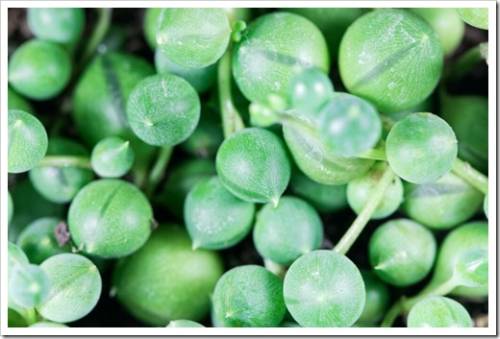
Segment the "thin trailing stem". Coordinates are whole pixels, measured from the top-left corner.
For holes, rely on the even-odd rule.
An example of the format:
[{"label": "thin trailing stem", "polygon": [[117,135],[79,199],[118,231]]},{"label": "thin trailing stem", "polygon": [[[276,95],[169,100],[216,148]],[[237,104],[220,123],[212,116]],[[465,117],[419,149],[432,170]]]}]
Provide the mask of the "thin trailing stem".
[{"label": "thin trailing stem", "polygon": [[53,156],[46,156],[39,162],[38,166],[59,167],[75,167],[87,169],[92,169],[89,157],[73,156],[63,156],[55,155]]},{"label": "thin trailing stem", "polygon": [[149,175],[146,188],[145,190],[147,195],[150,196],[153,194],[159,182],[163,179],[166,167],[167,167],[171,157],[173,149],[173,147],[167,147],[167,146],[160,149],[157,159],[150,172]]},{"label": "thin trailing stem", "polygon": [[105,37],[110,27],[111,23],[112,8],[98,8],[98,20],[94,30],[91,35],[85,48],[82,53],[81,59],[79,60],[77,68],[77,72],[79,72],[95,53],[99,45]]},{"label": "thin trailing stem", "polygon": [[475,169],[468,163],[457,158],[454,163],[452,169],[453,172],[481,192],[486,195],[488,192],[488,178],[484,175]]},{"label": "thin trailing stem", "polygon": [[395,175],[391,168],[387,166],[381,178],[370,195],[368,201],[365,205],[362,210],[335,247],[334,250],[342,254],[346,254],[364,229],[374,212],[382,200],[387,189],[395,177]]},{"label": "thin trailing stem", "polygon": [[226,138],[237,131],[242,129],[245,127],[242,119],[233,102],[231,92],[231,76],[232,72],[231,67],[231,50],[229,47],[228,49],[220,61],[218,67],[218,87],[220,107],[222,118],[224,137]]}]

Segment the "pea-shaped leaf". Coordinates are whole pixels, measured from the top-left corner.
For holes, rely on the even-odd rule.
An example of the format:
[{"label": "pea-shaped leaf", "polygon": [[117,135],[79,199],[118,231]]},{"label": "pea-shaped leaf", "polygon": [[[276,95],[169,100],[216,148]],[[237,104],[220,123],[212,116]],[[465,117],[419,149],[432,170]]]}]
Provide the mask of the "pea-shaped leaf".
[{"label": "pea-shaped leaf", "polygon": [[70,206],[68,214],[68,221],[71,237],[77,248],[91,254],[106,258],[114,258],[129,255],[141,247],[147,240],[151,232],[152,210],[149,202],[140,190],[128,182],[111,179],[95,181],[84,187],[77,195]]},{"label": "pea-shaped leaf", "polygon": [[293,114],[312,120],[310,116],[318,116],[321,106],[334,95],[333,90],[334,92],[333,84],[324,72],[316,68],[309,68],[294,76],[291,81],[288,97],[290,98],[290,105],[293,111]]},{"label": "pea-shaped leaf", "polygon": [[263,257],[279,264],[288,265],[302,255],[317,249],[321,246],[323,239],[323,224],[317,212],[309,204],[298,198],[285,196],[281,198],[278,206],[274,207],[269,204],[264,206],[257,216],[253,234],[254,243],[259,254]]},{"label": "pea-shaped leaf", "polygon": [[250,231],[254,215],[255,208],[253,204],[241,200],[237,198],[224,188],[217,177],[212,178],[201,181],[194,186],[187,196],[184,208],[184,218],[187,229],[193,242],[193,248],[220,249],[231,247],[243,239]]},{"label": "pea-shaped leaf", "polygon": [[408,315],[407,322],[408,327],[440,328],[445,327],[462,328],[469,327],[473,327],[473,322],[468,312],[461,304],[454,300],[446,297],[436,296],[430,296],[420,301],[412,307]]},{"label": "pea-shaped leaf", "polygon": [[428,288],[432,289],[438,286],[445,284],[450,287],[451,294],[475,300],[484,297],[488,295],[488,224],[485,222],[471,222],[458,227],[449,233],[444,240],[441,246],[436,263],[434,273]]},{"label": "pea-shaped leaf", "polygon": [[200,101],[198,95],[192,86],[185,80],[177,76],[168,73],[149,77],[140,82],[135,88],[131,94],[127,104],[127,112],[128,120],[134,132],[140,139],[149,144],[160,146],[173,146],[180,143],[185,140],[191,135],[198,123],[200,115]]},{"label": "pea-shaped leaf", "polygon": [[365,306],[361,315],[356,323],[357,326],[364,327],[375,327],[382,318],[389,305],[390,299],[390,294],[388,286],[379,279],[372,271],[366,270],[361,270],[366,292],[366,301]]},{"label": "pea-shaped leaf", "polygon": [[304,173],[311,179],[319,183],[327,185],[342,185],[347,183],[353,179],[362,175],[367,172],[374,162],[373,160],[362,159],[358,158],[348,158],[336,156],[328,151],[324,143],[320,138],[317,131],[308,128],[301,124],[287,124],[283,126],[284,139],[298,167]]},{"label": "pea-shaped leaf", "polygon": [[248,100],[268,105],[268,98],[271,93],[287,98],[292,79],[305,68],[316,67],[324,72],[329,72],[329,57],[325,40],[323,36],[316,26],[308,20],[298,15],[284,12],[277,12],[261,16],[252,22],[244,33],[244,37],[235,47],[233,59],[233,73],[238,86]]},{"label": "pea-shaped leaf", "polygon": [[417,15],[403,9],[378,9],[364,15],[355,21],[347,30],[343,37],[339,52],[339,68],[342,81],[350,93],[361,97],[373,103],[382,112],[400,111],[411,108],[424,100],[435,88],[440,78],[443,65],[443,52],[437,35],[427,23]]},{"label": "pea-shaped leaf", "polygon": [[457,156],[457,141],[454,132],[444,120],[433,114],[429,113],[415,113],[406,117],[395,124],[390,131],[387,137],[386,144],[386,153],[389,164],[396,174],[407,181],[418,184],[433,182],[437,180],[448,172],[451,168]]},{"label": "pea-shaped leaf", "polygon": [[334,97],[329,99],[321,109],[319,119],[320,133],[329,151],[338,156],[345,157],[352,157],[357,156],[375,146],[381,136],[382,126],[381,120],[376,110],[371,104],[364,100],[355,96],[345,93],[335,93]]},{"label": "pea-shaped leaf", "polygon": [[[347,186],[347,200],[351,208],[358,214],[362,211],[364,207],[369,200],[372,192],[383,175],[385,169],[385,165],[380,165],[376,164],[366,175],[352,180]],[[387,188],[381,201],[371,216],[372,219],[382,219],[389,216],[395,212],[403,201],[403,185],[399,177],[395,177],[392,182]]]},{"label": "pea-shaped leaf", "polygon": [[445,55],[449,55],[453,53],[460,44],[463,38],[465,30],[465,26],[456,9],[452,8],[412,8],[411,11],[417,14],[425,20],[432,28],[436,33],[439,39]]},{"label": "pea-shaped leaf", "polygon": [[200,321],[206,317],[209,311],[211,294],[217,281],[223,273],[223,266],[220,256],[215,252],[199,249],[193,251],[191,241],[186,231],[182,228],[174,226],[160,225],[158,229],[153,233],[150,239],[139,251],[121,260],[116,267],[113,277],[113,290],[118,299],[133,316],[147,324],[158,326],[164,326],[172,320],[181,319],[189,319],[195,321]]},{"label": "pea-shaped leaf", "polygon": [[[66,203],[71,201],[81,188],[87,184],[94,178],[94,174],[90,168],[79,167],[75,166],[50,166],[41,164],[35,167],[29,172],[29,177],[34,187],[43,197],[52,202],[57,203]],[[55,137],[50,139],[48,144],[47,155],[56,155],[82,157],[87,162],[88,152],[84,147],[74,141],[67,139]]]},{"label": "pea-shaped leaf", "polygon": [[15,110],[9,110],[8,115],[8,173],[18,173],[25,172],[36,166],[46,154],[48,145],[48,138],[44,127],[38,119],[32,115],[23,111]]},{"label": "pea-shaped leaf", "polygon": [[229,43],[231,31],[229,20],[224,10],[219,8],[165,8],[159,13],[156,30],[156,40],[157,46],[172,62],[183,67],[199,68],[208,66],[215,63],[224,53]]},{"label": "pea-shaped leaf", "polygon": [[315,209],[321,213],[328,213],[337,211],[347,207],[346,186],[344,185],[324,185],[312,180],[297,170],[292,175],[290,186],[293,193],[310,203]]},{"label": "pea-shaped leaf", "polygon": [[346,257],[333,251],[323,250],[317,250],[302,256],[292,264],[286,274],[284,281],[284,296],[287,309],[300,326],[307,327],[348,327],[354,324],[361,314],[365,305],[366,293],[362,277],[357,267]]},{"label": "pea-shaped leaf", "polygon": [[203,325],[197,322],[189,320],[173,320],[175,321],[170,321],[168,325],[166,326],[169,328],[195,328],[204,327]]},{"label": "pea-shaped leaf", "polygon": [[422,280],[431,270],[436,256],[436,242],[432,233],[427,229],[421,225],[408,219],[396,219],[387,222],[378,227],[371,237],[369,243],[368,248],[370,263],[378,277],[389,284],[396,286],[408,286],[416,283]]},{"label": "pea-shaped leaf", "polygon": [[172,62],[168,56],[164,54],[160,48],[155,51],[155,65],[156,69],[159,74],[168,73],[176,75],[186,80],[200,93],[207,91],[214,83],[216,76],[217,68],[215,63],[209,66],[200,68],[185,67],[177,65],[176,63]]},{"label": "pea-shaped leaf", "polygon": [[9,67],[8,76],[10,85],[17,91],[23,95],[32,99],[41,100],[49,99],[55,96],[61,92],[69,81],[72,67],[71,61],[67,51],[57,44],[44,40],[34,39],[26,42],[15,50],[9,61]]},{"label": "pea-shaped leaf", "polygon": [[417,185],[409,183],[405,184],[405,196],[402,208],[408,216],[424,225],[434,229],[448,229],[458,225],[470,219],[481,207],[483,200],[483,195],[458,176],[450,172],[445,175],[435,182]]},{"label": "pea-shaped leaf", "polygon": [[129,141],[126,141],[118,137],[110,137],[100,141],[94,148],[92,152],[91,159],[92,167],[97,174],[102,177],[116,178],[125,175],[130,169],[134,163],[135,155]]},{"label": "pea-shaped leaf", "polygon": [[30,29],[36,37],[42,39],[60,43],[69,43],[74,42],[79,39],[84,30],[85,20],[84,8],[28,8],[27,13],[27,22]]},{"label": "pea-shaped leaf", "polygon": [[488,8],[459,8],[457,10],[461,18],[468,24],[474,27],[486,30],[488,30]]},{"label": "pea-shaped leaf", "polygon": [[20,234],[18,238],[17,243],[21,249],[25,252],[31,263],[39,264],[48,258],[54,255],[71,251],[69,244],[60,244],[55,234],[58,232],[64,231],[64,226],[61,230],[61,225],[62,221],[60,219],[49,217],[45,217],[36,220],[28,225]]},{"label": "pea-shaped leaf", "polygon": [[287,186],[291,175],[291,170],[289,161],[282,143],[278,137],[271,132],[258,128],[248,128],[234,134],[225,140],[218,151],[216,159],[216,170],[223,185],[233,194],[243,200],[250,202],[264,203],[271,202],[276,205]]},{"label": "pea-shaped leaf", "polygon": [[275,327],[279,325],[284,318],[286,310],[283,298],[283,282],[276,276],[261,266],[253,265],[244,265],[232,269],[226,272],[218,281],[212,297],[212,317],[218,327]]},{"label": "pea-shaped leaf", "polygon": [[11,271],[11,275],[9,278],[9,297],[18,305],[25,308],[32,308],[45,301],[48,296],[50,288],[50,283],[47,274],[37,265],[26,264],[17,267]]},{"label": "pea-shaped leaf", "polygon": [[101,293],[102,282],[98,269],[90,260],[80,255],[72,254],[59,254],[49,258],[41,264],[41,267],[48,277],[50,284],[50,291],[48,296],[44,302],[37,307],[37,311],[46,319],[51,321],[63,323],[75,321],[87,315],[96,305]]}]

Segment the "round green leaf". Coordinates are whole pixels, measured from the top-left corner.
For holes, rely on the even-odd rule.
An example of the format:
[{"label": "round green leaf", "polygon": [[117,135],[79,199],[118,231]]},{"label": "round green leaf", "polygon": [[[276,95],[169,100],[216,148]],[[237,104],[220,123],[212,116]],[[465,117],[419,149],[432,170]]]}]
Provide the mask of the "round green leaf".
[{"label": "round green leaf", "polygon": [[48,138],[44,127],[40,121],[32,115],[23,111],[15,110],[8,110],[8,173],[18,173],[25,172],[36,166],[46,154],[48,145]]},{"label": "round green leaf", "polygon": [[474,27],[486,30],[488,30],[488,8],[459,8],[457,10],[461,18],[468,24]]},{"label": "round green leaf", "polygon": [[179,227],[162,225],[155,231],[150,239],[139,251],[121,260],[116,267],[113,278],[113,290],[119,300],[131,314],[145,323],[156,326],[165,326],[170,320],[183,319],[197,321],[201,320],[208,314],[210,303],[210,296],[217,281],[224,271],[220,257],[214,252],[203,250],[193,250],[191,242],[186,232]]},{"label": "round green leaf", "polygon": [[264,203],[271,202],[276,204],[288,185],[291,173],[290,164],[281,140],[271,132],[258,128],[247,128],[232,135],[224,141],[218,151],[216,159],[216,170],[223,185],[233,194],[243,200],[250,202]]},{"label": "round green leaf", "polygon": [[116,178],[125,175],[130,169],[134,163],[135,155],[133,150],[130,146],[130,142],[117,137],[108,137],[108,138],[101,140],[94,148],[92,152],[91,159],[92,167],[97,174],[102,177]]},{"label": "round green leaf", "polygon": [[59,94],[69,82],[72,66],[70,58],[67,52],[60,45],[47,41],[34,39],[26,42],[15,50],[9,61],[9,71],[8,77],[10,85],[18,92],[23,95],[32,99],[39,100],[44,100],[49,99]]},{"label": "round green leaf", "polygon": [[377,228],[370,239],[368,247],[369,257],[370,263],[378,277],[389,284],[396,286],[408,286],[416,283],[422,280],[431,270],[436,256],[436,242],[432,233],[427,229],[419,224],[408,219],[395,219],[385,223]]},{"label": "round green leaf", "polygon": [[417,185],[409,183],[405,184],[405,196],[402,208],[407,215],[416,221],[433,229],[448,229],[458,225],[466,221],[476,214],[481,207],[483,200],[483,195],[461,178],[450,172],[446,174],[435,182]]},{"label": "round green leaf", "polygon": [[320,135],[329,151],[338,156],[345,157],[352,157],[357,156],[374,147],[381,137],[382,125],[381,120],[375,108],[368,102],[355,96],[345,93],[335,93],[331,99],[329,99],[321,109],[319,116]]},{"label": "round green leaf", "polygon": [[71,237],[77,248],[91,254],[106,258],[115,258],[128,255],[136,251],[146,242],[150,235],[153,215],[150,203],[141,191],[130,183],[124,181],[111,179],[103,179],[91,183],[83,188],[77,195],[70,206],[68,214],[68,223]]},{"label": "round green leaf", "polygon": [[80,38],[81,34],[83,33],[85,22],[85,16],[84,9],[80,8],[28,8],[27,13],[27,22],[29,27],[35,36],[41,39],[47,40],[59,43],[68,43],[73,42]]},{"label": "round green leaf", "polygon": [[420,301],[412,307],[408,315],[407,322],[407,327],[439,328],[446,327],[460,328],[473,327],[473,322],[468,312],[461,304],[454,300],[449,298],[438,296],[430,296]]},{"label": "round green leaf", "polygon": [[432,288],[447,283],[453,283],[456,287],[450,292],[454,295],[469,299],[475,300],[480,299],[488,295],[488,224],[485,222],[471,222],[458,227],[449,233],[444,240],[441,246],[436,263],[433,277],[428,288]]},{"label": "round green leaf", "polygon": [[457,156],[457,141],[454,133],[450,126],[442,119],[435,115],[430,113],[414,113],[394,124],[387,137],[386,144],[386,153],[389,164],[396,174],[407,181],[417,184],[427,183],[436,181],[450,170]]},{"label": "round green leaf", "polygon": [[18,305],[25,308],[32,308],[40,304],[47,299],[51,286],[47,275],[38,265],[24,264],[26,265],[19,266],[11,271],[11,275],[9,278],[9,297]]},{"label": "round green leaf", "polygon": [[37,307],[37,311],[46,319],[51,321],[63,323],[75,321],[87,315],[96,305],[101,293],[102,284],[100,275],[96,266],[88,259],[80,255],[72,254],[59,254],[49,258],[41,264],[41,267],[48,277],[50,284],[50,293],[44,302]]},{"label": "round green leaf", "polygon": [[417,15],[403,9],[377,9],[364,15],[358,19],[349,27],[344,35],[340,46],[339,57],[339,68],[342,81],[349,92],[370,101],[382,112],[390,112],[408,109],[418,104],[431,94],[440,79],[443,65],[443,52],[437,35],[427,23]]},{"label": "round green leaf", "polygon": [[292,264],[286,274],[284,281],[284,295],[287,308],[294,319],[302,327],[349,327],[357,321],[361,314],[365,305],[366,293],[362,277],[357,267],[346,257],[333,251],[325,250],[317,250],[302,256]]},{"label": "round green leaf", "polygon": [[296,197],[286,196],[281,198],[277,208],[267,203],[257,215],[255,226],[253,232],[253,238],[255,246],[261,256],[279,264],[288,265],[302,255],[317,249],[321,246],[323,239],[323,224],[317,212],[307,203]]},{"label": "round green leaf", "polygon": [[229,43],[231,30],[228,18],[224,10],[219,8],[166,8],[161,10],[157,19],[156,42],[158,47],[171,61],[180,66],[185,67],[197,68],[206,67],[216,62],[224,53]]},{"label": "round green leaf", "polygon": [[186,80],[171,74],[162,74],[146,78],[137,85],[131,94],[127,104],[127,117],[133,131],[140,139],[149,144],[159,146],[174,146],[187,139],[193,132],[198,123],[200,115],[200,101],[198,95],[194,89]]},{"label": "round green leaf", "polygon": [[220,249],[227,248],[236,244],[244,238],[250,231],[254,215],[255,209],[253,204],[238,199],[225,189],[217,177],[213,177],[199,182],[194,186],[187,196],[184,208],[184,218],[188,232],[193,242],[193,248]]},{"label": "round green leaf", "polygon": [[286,310],[283,298],[283,283],[278,277],[261,266],[253,265],[244,265],[232,269],[226,272],[218,281],[213,294],[212,299],[213,307],[212,312],[212,316],[219,327],[275,327],[279,325],[284,318]]},{"label": "round green leaf", "polygon": [[236,44],[233,59],[233,73],[238,86],[249,101],[268,104],[269,94],[276,94],[286,98],[293,78],[303,70],[312,67],[316,67],[326,73],[329,69],[329,55],[324,37],[315,25],[308,20],[298,15],[285,12],[277,12],[261,16],[250,24],[247,30],[243,32],[243,38]]}]

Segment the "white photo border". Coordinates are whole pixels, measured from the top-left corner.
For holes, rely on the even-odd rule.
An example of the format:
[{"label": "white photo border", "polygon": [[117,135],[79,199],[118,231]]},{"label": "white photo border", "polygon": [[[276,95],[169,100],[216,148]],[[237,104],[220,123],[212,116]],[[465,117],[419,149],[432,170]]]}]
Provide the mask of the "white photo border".
[{"label": "white photo border", "polygon": [[[268,1],[264,0],[252,1],[225,1],[221,0],[179,1],[120,1],[116,0],[106,1],[89,0],[41,1],[37,0],[25,1],[6,0],[0,3],[0,106],[2,114],[0,116],[0,211],[0,254],[1,301],[0,334],[8,335],[103,336],[120,335],[118,336],[199,335],[267,335],[282,335],[298,336],[327,335],[331,336],[366,335],[380,336],[395,335],[451,335],[456,336],[497,335],[497,207],[497,192],[496,188],[497,158],[497,53],[496,1],[364,1],[322,0]],[[489,206],[489,284],[488,313],[489,328],[448,328],[444,329],[408,328],[179,328],[105,327],[51,328],[9,328],[7,318],[8,309],[7,272],[8,263],[7,258],[8,237],[7,202],[8,175],[7,170],[8,136],[7,123],[8,53],[8,8],[32,8],[34,7],[129,8],[167,7],[220,7],[276,8],[299,7],[356,7],[369,8],[392,7],[402,8],[423,7],[433,7],[474,8],[485,7],[489,9],[488,87],[489,113]]]}]

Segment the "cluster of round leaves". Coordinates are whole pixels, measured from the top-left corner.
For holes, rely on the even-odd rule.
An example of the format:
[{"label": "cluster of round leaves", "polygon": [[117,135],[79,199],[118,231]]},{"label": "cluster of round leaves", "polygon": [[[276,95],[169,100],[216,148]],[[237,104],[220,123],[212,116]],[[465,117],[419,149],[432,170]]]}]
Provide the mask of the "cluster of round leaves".
[{"label": "cluster of round leaves", "polygon": [[[30,182],[39,193],[53,203],[70,203],[67,221],[73,249],[94,258],[119,259],[113,275],[112,292],[131,314],[151,326],[198,327],[210,309],[214,326],[274,327],[283,324],[287,311],[300,327],[336,327],[376,325],[389,303],[388,285],[406,287],[422,281],[435,268],[426,291],[439,290],[473,300],[487,295],[487,223],[477,222],[460,226],[448,234],[438,251],[432,229],[449,229],[469,220],[478,210],[484,197],[465,181],[450,172],[458,152],[479,161],[487,159],[487,148],[465,132],[469,114],[443,113],[444,120],[431,113],[412,113],[395,123],[385,136],[380,113],[404,112],[423,102],[434,90],[441,76],[443,56],[455,50],[464,32],[446,33],[458,26],[457,15],[480,27],[478,13],[467,11],[380,9],[363,15],[353,10],[340,43],[322,35],[332,27],[316,13],[302,10],[264,14],[247,26],[235,22],[247,14],[219,9],[148,9],[145,20],[145,35],[154,51],[157,74],[145,60],[122,53],[107,53],[95,57],[75,86],[73,115],[79,134],[93,147],[90,155],[82,145],[60,138],[48,139],[44,127],[31,112],[32,108],[10,89],[9,116],[9,173],[29,172]],[[58,237],[66,225],[58,217],[36,219],[18,236],[17,245],[9,243],[9,308],[22,316],[34,308],[44,320],[32,326],[54,326],[79,319],[92,311],[101,293],[101,277],[95,264],[83,255],[68,253],[72,248]],[[240,129],[215,146],[215,165],[209,160],[192,160],[181,165],[171,175],[159,200],[175,214],[183,214],[186,229],[173,225],[155,225],[151,203],[136,186],[120,178],[153,154],[154,146],[173,147],[182,144],[189,154],[202,120],[200,95],[215,83],[217,61],[228,51],[232,53],[232,75],[243,96],[282,123],[285,145],[276,131],[259,127]],[[9,64],[9,83],[18,93],[36,101],[53,98],[66,87],[72,70],[71,47],[83,32],[84,11],[69,9],[39,9],[28,12],[28,24],[37,38],[18,47]],[[412,219],[391,219],[375,229],[367,248],[372,271],[362,271],[343,253],[322,249],[324,225],[317,211],[332,212],[348,206],[361,215],[383,174],[390,170],[396,174],[370,218],[381,219],[391,216],[399,208]],[[428,297],[415,304],[408,314],[408,326],[471,326],[470,316],[459,303],[444,297]],[[283,279],[260,265],[243,265],[225,272],[218,251],[235,245],[252,232],[255,249],[268,264],[287,267]],[[348,93],[336,92],[327,74],[331,65],[327,46],[339,47],[339,72]],[[378,145],[385,148],[386,165],[365,157]],[[443,28],[439,21],[452,21],[450,28]],[[288,186],[299,198],[284,194]],[[66,157],[67,163],[58,164],[58,155]],[[288,151],[299,169],[293,169]],[[457,139],[467,145],[457,148]],[[336,12],[325,10],[326,18]]]}]

